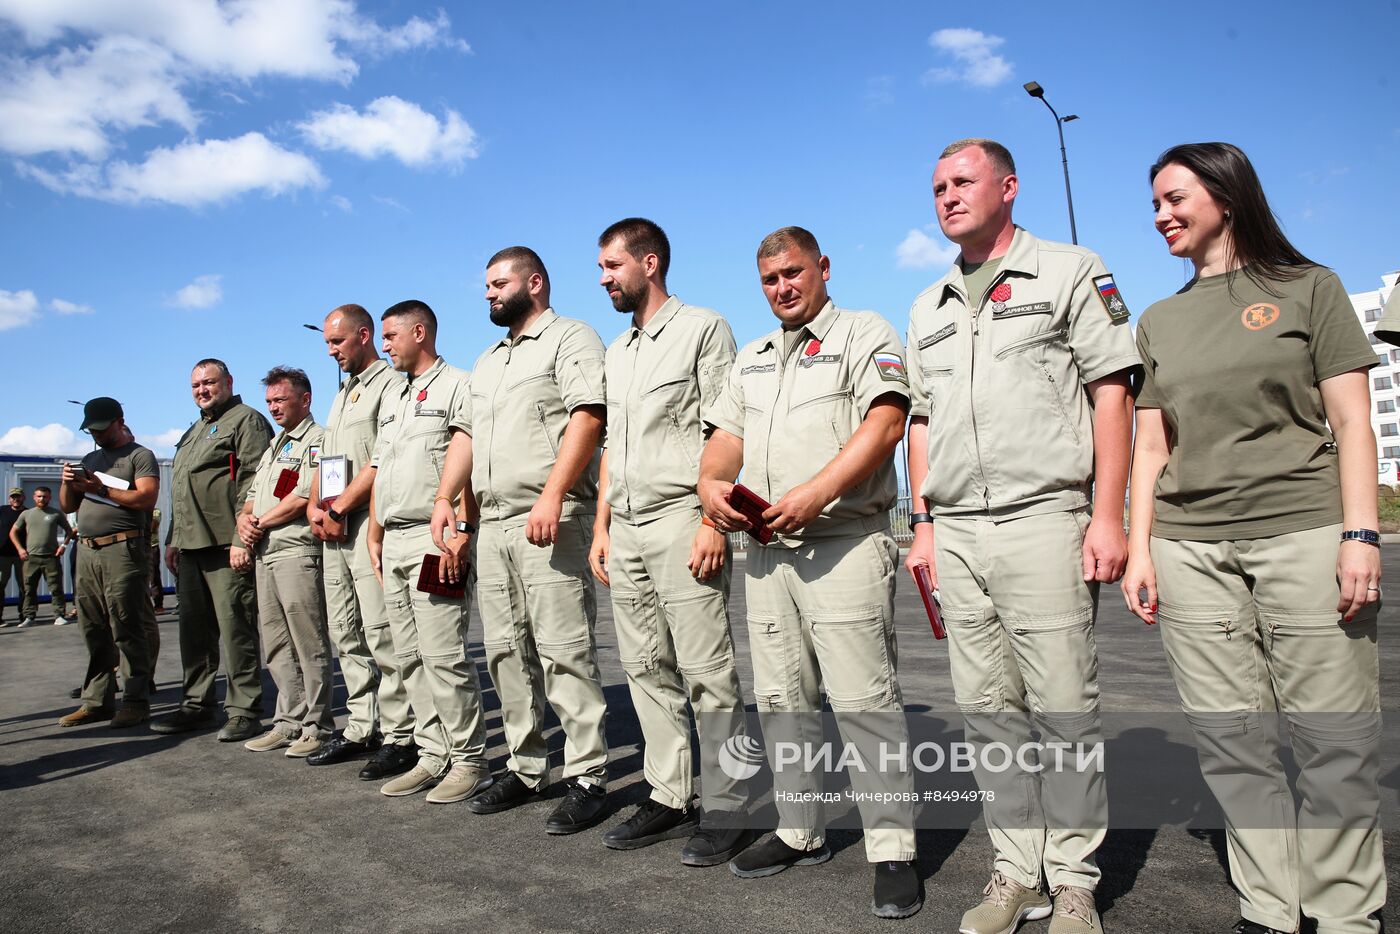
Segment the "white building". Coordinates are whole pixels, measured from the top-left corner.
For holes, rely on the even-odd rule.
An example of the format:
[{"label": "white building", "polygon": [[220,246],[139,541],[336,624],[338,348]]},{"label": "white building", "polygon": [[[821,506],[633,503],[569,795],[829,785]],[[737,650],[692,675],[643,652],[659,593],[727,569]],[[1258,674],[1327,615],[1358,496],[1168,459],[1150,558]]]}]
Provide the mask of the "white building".
[{"label": "white building", "polygon": [[1380,365],[1370,372],[1372,392],[1372,425],[1377,439],[1378,453],[1378,482],[1394,486],[1400,483],[1400,370],[1400,349],[1378,338],[1373,332],[1385,306],[1400,277],[1400,270],[1382,275],[1382,287],[1376,290],[1349,294],[1355,311],[1377,353]]}]

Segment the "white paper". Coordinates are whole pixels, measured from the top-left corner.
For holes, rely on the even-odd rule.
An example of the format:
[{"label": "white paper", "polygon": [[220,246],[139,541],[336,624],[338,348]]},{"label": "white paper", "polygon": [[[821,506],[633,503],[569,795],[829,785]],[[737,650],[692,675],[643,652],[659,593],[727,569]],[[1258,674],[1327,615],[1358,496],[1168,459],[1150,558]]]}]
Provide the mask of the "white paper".
[{"label": "white paper", "polygon": [[[131,483],[124,479],[116,477],[101,471],[95,471],[94,476],[108,488],[112,490],[127,490],[131,488]],[[85,497],[90,500],[108,505],[117,508],[126,508],[104,496],[88,492]]]}]

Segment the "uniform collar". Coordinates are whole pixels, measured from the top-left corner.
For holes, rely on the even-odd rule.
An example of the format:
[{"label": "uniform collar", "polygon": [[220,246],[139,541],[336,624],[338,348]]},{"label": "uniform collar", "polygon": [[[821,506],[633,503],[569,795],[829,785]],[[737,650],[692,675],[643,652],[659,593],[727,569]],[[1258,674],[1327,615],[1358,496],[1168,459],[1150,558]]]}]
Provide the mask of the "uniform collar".
[{"label": "uniform collar", "polygon": [[671,295],[648,321],[646,325],[641,328],[633,326],[628,331],[627,342],[628,346],[644,332],[653,340],[657,338],[662,330],[674,317],[682,306],[681,302],[675,295]]},{"label": "uniform collar", "polygon": [[[840,312],[829,297],[826,303],[814,319],[803,326],[804,330],[819,342],[823,341],[830,329],[834,324]],[[780,345],[784,331],[781,327],[767,336],[764,346],[759,349],[764,350]]]},{"label": "uniform collar", "polygon": [[[999,271],[1003,273],[1019,273],[1033,278],[1039,273],[1039,240],[1023,228],[1016,226],[1007,252],[1000,258]],[[948,271],[933,287],[939,297],[938,302],[940,306],[945,303],[951,291],[966,300],[966,288],[961,265],[961,253]]]},{"label": "uniform collar", "polygon": [[372,380],[380,371],[389,365],[383,358],[377,358],[367,366],[359,373],[348,377],[345,383],[346,389]]},{"label": "uniform collar", "polygon": [[208,410],[200,410],[200,416],[203,421],[216,421],[224,414],[233,407],[242,403],[240,395],[234,394],[223,404],[212,408]]},{"label": "uniform collar", "polygon": [[410,387],[415,385],[423,386],[431,382],[434,377],[441,371],[446,364],[444,358],[439,355],[429,369],[415,377],[411,375],[407,376],[406,381],[406,387]]},{"label": "uniform collar", "polygon": [[518,343],[527,339],[538,339],[549,326],[557,320],[558,316],[551,307],[547,307],[531,324],[528,328],[512,341],[508,334],[498,342],[493,349],[510,346],[514,343]]},{"label": "uniform collar", "polygon": [[293,429],[284,429],[281,434],[286,438],[294,440],[299,440],[304,436],[315,423],[314,417],[308,412],[307,416]]}]

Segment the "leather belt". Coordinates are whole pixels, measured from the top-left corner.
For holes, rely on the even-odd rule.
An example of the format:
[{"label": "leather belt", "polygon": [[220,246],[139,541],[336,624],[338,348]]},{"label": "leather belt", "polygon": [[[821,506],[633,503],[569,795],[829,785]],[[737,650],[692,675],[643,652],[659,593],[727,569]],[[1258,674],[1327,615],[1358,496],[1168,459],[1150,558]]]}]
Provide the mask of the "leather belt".
[{"label": "leather belt", "polygon": [[96,549],[126,541],[135,538],[145,538],[146,532],[139,530],[127,530],[108,535],[95,537],[80,537],[81,544],[87,547]]}]

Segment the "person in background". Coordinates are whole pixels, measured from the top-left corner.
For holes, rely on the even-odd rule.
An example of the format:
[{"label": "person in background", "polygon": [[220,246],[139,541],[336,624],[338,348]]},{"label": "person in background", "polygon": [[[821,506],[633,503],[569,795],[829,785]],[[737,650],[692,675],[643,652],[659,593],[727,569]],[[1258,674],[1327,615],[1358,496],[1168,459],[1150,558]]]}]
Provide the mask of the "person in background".
[{"label": "person in background", "polygon": [[[5,505],[0,507],[0,626],[10,625],[3,620],[4,596],[11,579],[15,580],[22,590],[22,561],[19,557],[17,546],[10,536],[10,532],[19,516],[24,510],[24,494],[22,488],[14,487],[9,490],[8,499]],[[23,617],[17,616],[16,623]]]},{"label": "person in background", "polygon": [[34,506],[22,513],[9,531],[9,537],[23,564],[23,595],[20,612],[20,627],[32,626],[36,622],[38,599],[37,591],[39,578],[43,577],[47,583],[56,621],[64,620],[66,604],[61,563],[62,555],[75,537],[72,526],[63,512],[50,506],[52,492],[49,487],[39,486],[34,492]]}]

